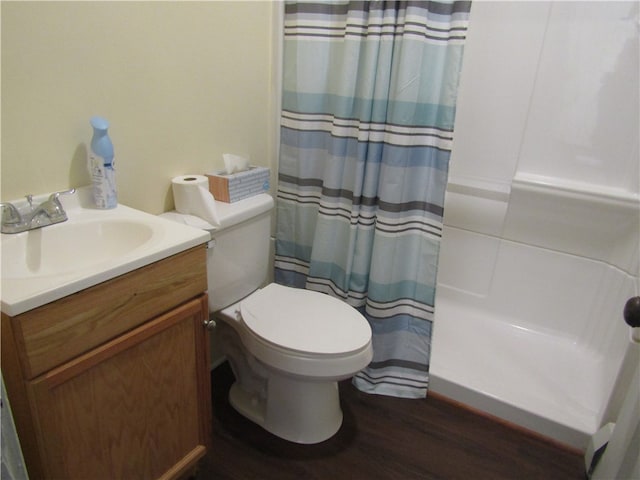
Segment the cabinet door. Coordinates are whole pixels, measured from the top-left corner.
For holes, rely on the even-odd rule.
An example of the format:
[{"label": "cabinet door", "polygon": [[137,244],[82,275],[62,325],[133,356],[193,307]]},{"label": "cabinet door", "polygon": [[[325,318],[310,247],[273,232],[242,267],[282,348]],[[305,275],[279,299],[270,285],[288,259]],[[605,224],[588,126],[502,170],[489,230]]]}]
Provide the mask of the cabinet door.
[{"label": "cabinet door", "polygon": [[71,479],[139,479],[174,478],[193,466],[206,452],[210,436],[211,407],[207,333],[202,324],[208,312],[206,296],[187,303],[30,382],[28,387],[31,405],[37,420],[39,448],[47,477]]}]

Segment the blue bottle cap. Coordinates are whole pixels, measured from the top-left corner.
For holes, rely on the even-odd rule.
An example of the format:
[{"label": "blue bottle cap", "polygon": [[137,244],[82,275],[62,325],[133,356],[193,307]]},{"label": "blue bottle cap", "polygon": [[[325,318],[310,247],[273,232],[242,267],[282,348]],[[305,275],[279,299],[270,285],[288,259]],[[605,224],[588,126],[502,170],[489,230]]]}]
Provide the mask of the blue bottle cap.
[{"label": "blue bottle cap", "polygon": [[95,128],[99,130],[104,130],[108,129],[109,125],[109,121],[99,116],[95,116],[91,118],[90,122],[93,128]]}]

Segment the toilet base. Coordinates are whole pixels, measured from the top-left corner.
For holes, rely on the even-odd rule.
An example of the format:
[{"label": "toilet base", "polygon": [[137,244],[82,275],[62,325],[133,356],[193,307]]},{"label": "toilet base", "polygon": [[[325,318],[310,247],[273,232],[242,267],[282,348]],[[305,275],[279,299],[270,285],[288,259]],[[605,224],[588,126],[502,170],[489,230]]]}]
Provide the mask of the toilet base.
[{"label": "toilet base", "polygon": [[267,385],[268,393],[264,399],[243,389],[238,382],[234,383],[229,393],[229,401],[238,412],[274,435],[289,441],[302,444],[316,444],[328,439],[337,433],[341,426],[343,417],[340,405],[337,381],[310,381],[271,372]]}]

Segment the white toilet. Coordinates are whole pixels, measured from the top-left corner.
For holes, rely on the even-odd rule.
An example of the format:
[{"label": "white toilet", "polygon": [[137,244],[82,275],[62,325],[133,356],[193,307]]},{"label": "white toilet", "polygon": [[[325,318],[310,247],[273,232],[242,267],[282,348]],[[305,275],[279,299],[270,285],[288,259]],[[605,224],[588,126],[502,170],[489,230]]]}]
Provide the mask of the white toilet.
[{"label": "white toilet", "polygon": [[271,283],[265,286],[268,277],[271,222],[273,199],[266,193],[237,202],[216,204],[220,228],[215,228],[198,218],[171,212],[163,215],[178,221],[210,230],[211,236],[207,259],[209,304],[212,316],[217,322],[216,333],[217,341],[230,363],[237,381],[230,390],[229,401],[236,410],[271,433],[290,441],[306,444],[318,443],[331,437],[339,430],[342,420],[337,381],[351,377],[372,360],[371,330],[365,318],[351,306],[328,295]]}]

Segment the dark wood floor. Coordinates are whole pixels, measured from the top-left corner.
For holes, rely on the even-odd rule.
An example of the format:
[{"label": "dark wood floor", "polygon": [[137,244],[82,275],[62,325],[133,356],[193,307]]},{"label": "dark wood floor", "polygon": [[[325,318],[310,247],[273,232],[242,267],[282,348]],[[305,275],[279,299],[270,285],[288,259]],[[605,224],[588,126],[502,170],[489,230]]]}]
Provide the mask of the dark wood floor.
[{"label": "dark wood floor", "polygon": [[213,410],[213,450],[199,468],[198,480],[215,479],[324,479],[332,480],[351,479],[542,479],[568,479],[585,480],[582,457],[527,434],[438,398],[429,397],[425,400],[409,400],[361,393],[347,381],[340,384],[344,420],[342,428],[333,438],[317,445],[297,445],[275,437],[238,414],[227,402],[227,393],[234,378],[226,362],[212,372]]}]

